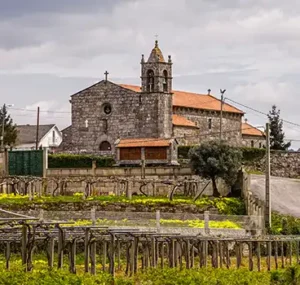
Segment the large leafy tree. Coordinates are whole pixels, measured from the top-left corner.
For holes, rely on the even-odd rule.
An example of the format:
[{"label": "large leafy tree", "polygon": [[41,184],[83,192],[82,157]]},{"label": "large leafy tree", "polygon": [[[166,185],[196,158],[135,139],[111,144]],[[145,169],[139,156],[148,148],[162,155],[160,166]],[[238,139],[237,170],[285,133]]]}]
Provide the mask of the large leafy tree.
[{"label": "large leafy tree", "polygon": [[281,119],[280,118],[280,111],[281,110],[277,109],[276,105],[273,105],[271,111],[269,111],[268,117],[270,125],[270,148],[276,150],[286,150],[291,146],[291,142],[286,143],[284,140],[285,135],[283,131],[283,123]]},{"label": "large leafy tree", "polygon": [[9,114],[8,115],[7,109],[5,105],[4,104],[2,108],[0,108],[0,137],[2,137],[3,125],[3,121],[4,123],[4,146],[11,146],[15,145],[17,138],[17,130],[15,124],[13,124],[13,121]]},{"label": "large leafy tree", "polygon": [[205,178],[211,179],[213,188],[213,196],[216,197],[221,196],[217,188],[217,178],[222,178],[230,187],[236,182],[238,173],[241,168],[242,164],[242,153],[239,149],[231,147],[222,142],[212,141],[214,142],[210,142],[204,143],[199,146],[192,148],[189,153],[190,160],[191,166],[195,173]]}]

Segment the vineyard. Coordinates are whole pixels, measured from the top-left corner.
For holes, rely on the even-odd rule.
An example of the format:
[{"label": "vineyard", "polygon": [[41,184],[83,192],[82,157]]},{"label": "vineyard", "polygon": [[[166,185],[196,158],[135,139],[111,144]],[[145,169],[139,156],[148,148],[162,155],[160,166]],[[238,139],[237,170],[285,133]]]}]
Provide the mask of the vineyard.
[{"label": "vineyard", "polygon": [[[113,277],[118,271],[130,276],[135,274],[140,270],[159,267],[166,267],[182,269],[201,268],[211,267],[216,268],[240,268],[245,266],[251,271],[256,270],[261,272],[264,263],[267,270],[282,268],[299,262],[299,248],[300,238],[288,236],[284,237],[272,236],[259,239],[249,238],[226,238],[207,236],[191,236],[176,233],[172,234],[155,231],[144,231],[137,229],[123,229],[100,226],[82,226],[68,225],[55,222],[24,221],[25,217],[1,218],[3,222],[0,231],[0,244],[5,252],[6,269],[10,270],[10,263],[11,253],[20,253],[26,271],[32,271],[35,251],[46,256],[48,267],[53,268],[56,260],[57,268],[62,269],[65,261],[64,256],[68,256],[68,268],[71,273],[76,273],[76,255],[83,253],[84,265],[84,272],[94,274],[98,271],[109,272]],[[17,219],[21,222],[16,223]]]}]

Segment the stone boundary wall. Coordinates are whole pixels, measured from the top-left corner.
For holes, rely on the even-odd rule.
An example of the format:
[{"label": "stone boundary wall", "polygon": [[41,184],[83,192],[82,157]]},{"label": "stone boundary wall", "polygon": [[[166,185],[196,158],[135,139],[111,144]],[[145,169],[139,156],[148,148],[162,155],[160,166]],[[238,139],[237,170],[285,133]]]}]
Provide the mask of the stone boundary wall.
[{"label": "stone boundary wall", "polygon": [[[299,178],[300,176],[300,152],[295,152],[275,151],[271,151],[270,159],[271,167],[271,175],[274,176],[292,178]],[[257,170],[263,172],[265,171],[265,157],[260,160],[256,161],[246,166],[250,169],[253,170]]]},{"label": "stone boundary wall", "polygon": [[[47,177],[52,178],[91,177],[109,179],[112,177],[123,178],[140,178],[143,176],[143,172],[142,168],[109,167],[111,168],[81,169],[47,169]],[[194,175],[189,167],[145,167],[144,174],[145,179],[162,180],[177,180],[192,179],[199,180],[199,176]],[[154,190],[152,183],[148,183],[142,190],[151,196],[162,195],[168,195],[174,186],[172,185],[167,185],[157,182]],[[100,195],[111,194],[116,193],[116,184],[113,182],[96,182],[93,186]],[[84,192],[85,182],[80,183],[76,182],[73,183],[69,182],[67,187],[72,188],[72,192]],[[229,188],[223,181],[219,180],[217,184],[220,193],[225,196],[230,192]],[[131,193],[141,194],[140,189],[141,183],[135,182],[130,182]],[[212,196],[213,192],[211,182],[205,189],[202,195]],[[206,179],[200,179],[197,191],[202,190],[209,181]],[[55,186],[50,182],[48,186],[50,190]]]},{"label": "stone boundary wall", "polygon": [[244,172],[243,175],[242,195],[244,199],[246,210],[247,215],[253,217],[258,217],[252,221],[257,224],[251,226],[254,228],[257,228],[263,231],[264,227],[265,206],[265,202],[261,200],[255,195],[250,191],[250,187],[251,175]]}]

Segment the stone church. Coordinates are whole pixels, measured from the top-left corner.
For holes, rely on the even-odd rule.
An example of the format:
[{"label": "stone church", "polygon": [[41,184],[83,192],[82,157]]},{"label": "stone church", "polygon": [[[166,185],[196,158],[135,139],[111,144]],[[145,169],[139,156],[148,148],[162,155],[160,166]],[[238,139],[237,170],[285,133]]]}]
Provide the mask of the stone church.
[{"label": "stone church", "polygon": [[[176,163],[176,145],[195,145],[207,140],[220,139],[220,123],[221,101],[210,94],[210,90],[205,94],[199,94],[183,91],[172,90],[172,60],[170,54],[166,60],[156,41],[155,45],[147,59],[142,54],[141,63],[141,86],[136,86],[113,83],[107,79],[107,72],[105,79],[71,96],[72,114],[72,125],[63,131],[63,138],[62,151],[82,152],[98,154],[116,154],[118,160],[130,160],[134,161],[144,159],[155,161],[162,160],[167,163]],[[243,145],[250,146],[256,146],[265,140],[263,133],[249,124],[243,123],[242,119],[244,112],[224,102],[222,108],[222,138],[232,145],[239,146]]]}]

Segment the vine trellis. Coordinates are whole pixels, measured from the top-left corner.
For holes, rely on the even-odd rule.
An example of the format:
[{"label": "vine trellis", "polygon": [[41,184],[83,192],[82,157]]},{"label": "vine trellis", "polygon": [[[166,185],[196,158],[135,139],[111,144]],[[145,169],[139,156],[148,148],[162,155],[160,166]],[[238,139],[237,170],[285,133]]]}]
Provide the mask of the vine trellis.
[{"label": "vine trellis", "polygon": [[10,269],[11,247],[19,253],[26,271],[32,271],[35,252],[39,251],[39,255],[43,251],[48,261],[48,267],[62,268],[66,260],[63,256],[68,255],[68,268],[71,273],[76,273],[76,255],[82,251],[84,258],[84,271],[93,274],[104,270],[114,276],[116,272],[123,272],[129,276],[147,268],[163,267],[167,266],[179,268],[211,267],[216,268],[240,268],[242,264],[247,266],[249,270],[262,270],[262,261],[265,257],[267,270],[287,266],[299,261],[299,249],[300,237],[287,236],[283,237],[270,236],[262,238],[226,238],[206,236],[195,236],[146,231],[135,229],[123,229],[94,226],[76,226],[68,225],[63,222],[46,222],[27,220],[33,217],[23,217],[23,220],[13,223],[2,218],[3,223],[0,228],[0,245],[5,247],[4,255],[6,262],[6,269]]}]

